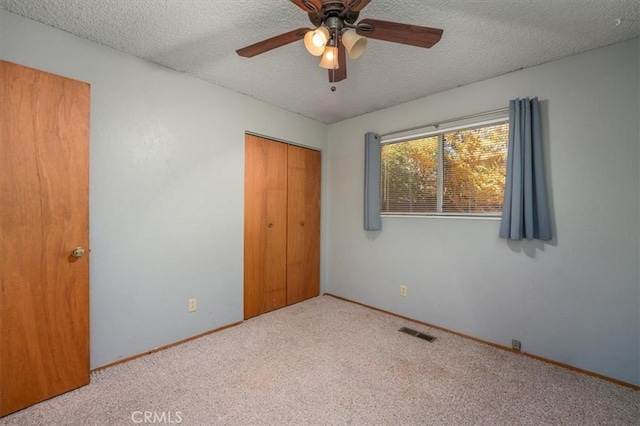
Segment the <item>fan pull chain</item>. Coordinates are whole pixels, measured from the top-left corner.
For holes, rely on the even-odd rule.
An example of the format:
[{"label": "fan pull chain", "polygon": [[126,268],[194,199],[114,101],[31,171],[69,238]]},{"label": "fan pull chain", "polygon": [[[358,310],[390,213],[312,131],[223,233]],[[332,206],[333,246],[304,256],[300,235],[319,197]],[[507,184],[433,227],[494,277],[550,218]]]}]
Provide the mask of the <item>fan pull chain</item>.
[{"label": "fan pull chain", "polygon": [[[334,29],[335,45],[337,50],[336,51],[338,56],[334,58],[334,63],[331,70],[332,76],[332,81],[335,82],[336,80],[335,73],[336,71],[335,62],[339,60],[340,42],[340,33],[338,29]],[[331,91],[334,92],[338,89],[333,84],[330,88]]]}]

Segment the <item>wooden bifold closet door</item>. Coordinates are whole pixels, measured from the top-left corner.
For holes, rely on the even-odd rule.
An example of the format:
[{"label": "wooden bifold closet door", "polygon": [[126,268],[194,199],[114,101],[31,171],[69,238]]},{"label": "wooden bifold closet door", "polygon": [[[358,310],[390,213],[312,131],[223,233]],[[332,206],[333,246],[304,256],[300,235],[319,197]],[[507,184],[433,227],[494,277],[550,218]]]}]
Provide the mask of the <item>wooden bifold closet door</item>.
[{"label": "wooden bifold closet door", "polygon": [[89,383],[89,263],[82,250],[88,251],[89,117],[89,84],[0,60],[0,396],[0,416],[10,413]]},{"label": "wooden bifold closet door", "polygon": [[245,319],[319,295],[320,253],[320,206],[321,156],[320,152],[247,134],[245,138],[245,191],[244,246],[244,315]]},{"label": "wooden bifold closet door", "polygon": [[287,304],[292,304],[319,295],[320,247],[320,221],[321,155],[319,151],[288,145],[288,162],[287,249]]}]

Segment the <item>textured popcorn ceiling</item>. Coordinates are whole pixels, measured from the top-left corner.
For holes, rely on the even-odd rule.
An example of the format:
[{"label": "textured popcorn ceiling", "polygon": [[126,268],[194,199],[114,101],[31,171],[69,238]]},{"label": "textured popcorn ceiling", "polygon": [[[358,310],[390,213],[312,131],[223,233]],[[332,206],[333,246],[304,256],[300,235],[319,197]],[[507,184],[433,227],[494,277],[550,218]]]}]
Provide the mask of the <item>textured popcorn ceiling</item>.
[{"label": "textured popcorn ceiling", "polygon": [[374,0],[361,12],[360,18],[373,18],[445,29],[442,40],[430,50],[370,39],[364,54],[356,60],[348,60],[348,80],[335,84],[337,91],[331,92],[326,70],[317,67],[318,58],[309,55],[300,41],[249,59],[236,56],[236,49],[300,27],[312,27],[306,14],[288,0],[0,0],[0,8],[188,74],[325,123],[331,123],[470,83],[635,37],[640,34],[640,0]]}]

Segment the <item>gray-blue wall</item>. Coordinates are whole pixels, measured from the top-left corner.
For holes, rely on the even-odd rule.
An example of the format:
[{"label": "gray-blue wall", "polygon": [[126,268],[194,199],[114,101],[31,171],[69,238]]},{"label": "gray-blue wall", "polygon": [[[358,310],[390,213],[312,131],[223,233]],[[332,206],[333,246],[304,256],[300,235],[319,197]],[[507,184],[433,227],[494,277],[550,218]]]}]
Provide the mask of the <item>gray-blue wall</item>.
[{"label": "gray-blue wall", "polygon": [[[324,150],[326,143],[326,125],[99,45],[0,10],[0,58],[88,82],[91,86],[90,211],[91,365],[96,367],[238,321],[243,320],[243,210],[244,132],[250,131]],[[189,315],[187,300],[197,297],[198,311]]]},{"label": "gray-blue wall", "polygon": [[[640,220],[638,43],[636,39],[456,89],[331,125],[328,137],[329,212],[328,291],[355,300],[509,347],[513,338],[521,340],[524,351],[639,385],[639,226]],[[507,106],[508,99],[538,95],[543,103],[545,145],[556,237],[549,245],[538,242],[507,242],[498,238],[499,221],[440,218],[383,218],[382,232],[363,232],[363,137],[366,131],[385,133]],[[408,286],[408,298],[399,297],[399,285]]]}]

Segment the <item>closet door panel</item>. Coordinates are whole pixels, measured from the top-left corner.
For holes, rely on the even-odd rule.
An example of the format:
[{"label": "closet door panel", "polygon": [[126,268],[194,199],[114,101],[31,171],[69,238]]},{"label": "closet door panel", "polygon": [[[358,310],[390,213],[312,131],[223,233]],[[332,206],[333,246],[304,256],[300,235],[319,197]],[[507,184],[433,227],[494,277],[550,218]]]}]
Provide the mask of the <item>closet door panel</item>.
[{"label": "closet door panel", "polygon": [[287,274],[286,270],[287,240],[287,145],[250,135],[245,136],[245,182],[244,257],[244,315],[245,319],[285,306],[287,302]]},{"label": "closet door panel", "polygon": [[292,304],[319,295],[320,259],[320,199],[321,177],[321,153],[317,151],[289,145],[288,150],[288,196],[287,257],[287,304]]}]

